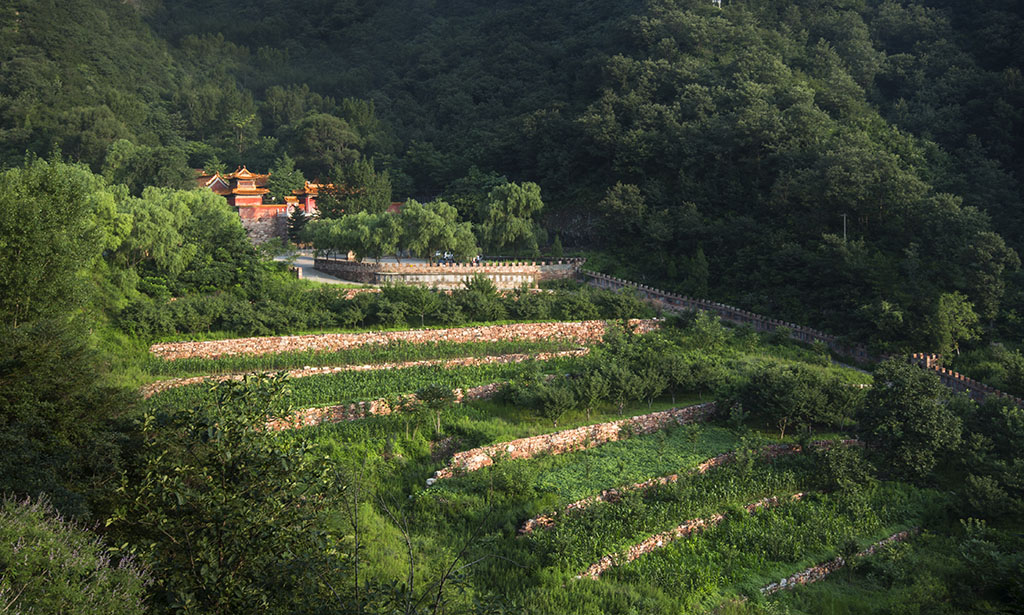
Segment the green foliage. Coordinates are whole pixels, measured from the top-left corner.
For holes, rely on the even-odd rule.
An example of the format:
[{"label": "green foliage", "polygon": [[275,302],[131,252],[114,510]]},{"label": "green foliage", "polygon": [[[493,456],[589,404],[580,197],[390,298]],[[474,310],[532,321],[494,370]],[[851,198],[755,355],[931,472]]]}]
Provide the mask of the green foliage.
[{"label": "green foliage", "polygon": [[537,254],[536,228],[532,217],[539,213],[544,207],[539,186],[531,181],[520,184],[510,183],[496,186],[488,194],[487,199],[481,206],[478,217],[482,220],[479,230],[481,243],[493,250],[501,251],[510,248],[517,257],[521,248],[530,254]]},{"label": "green foliage", "polygon": [[575,408],[579,403],[571,384],[563,379],[556,379],[555,381],[543,385],[539,394],[540,402],[538,413],[542,418],[552,421],[553,426],[557,429],[560,418],[567,412]]},{"label": "green foliage", "polygon": [[[813,613],[827,610],[842,614],[857,615],[885,611],[910,611],[949,614],[988,609],[1011,612],[1020,598],[1019,576],[1010,571],[1017,565],[1014,549],[1019,549],[1016,538],[969,519],[963,529],[950,536],[926,533],[906,543],[888,548],[860,561],[852,571],[832,575],[827,581],[791,591],[777,593],[768,603],[741,612],[748,613],[769,613],[784,610],[801,613]],[[978,575],[971,572],[984,568],[989,574]]]},{"label": "green foliage", "polygon": [[1021,457],[1021,446],[1024,441],[1024,410],[1007,400],[992,398],[979,406],[968,400],[961,398],[957,400],[957,407],[964,419],[964,431],[958,463],[967,476],[954,484],[962,496],[960,509],[968,516],[995,520],[1018,517],[1024,510],[1024,491],[1021,487],[1021,477],[1024,461]]},{"label": "green foliage", "polygon": [[1024,354],[1019,350],[1012,350],[1001,344],[995,344],[988,346],[971,350],[951,358],[949,365],[953,370],[962,373],[992,386],[1002,391],[1019,396],[1024,396]]},{"label": "green foliage", "polygon": [[383,215],[391,204],[392,190],[389,174],[385,171],[378,173],[371,161],[364,158],[358,158],[350,162],[332,168],[327,184],[320,188],[317,201],[317,207],[321,216],[331,219],[343,218],[347,214],[356,214]]},{"label": "green foliage", "polygon": [[293,206],[289,212],[288,221],[288,238],[292,243],[299,243],[302,239],[304,231],[309,219],[303,210],[298,206]]},{"label": "green foliage", "polygon": [[960,350],[959,343],[979,340],[978,317],[973,310],[973,306],[964,295],[957,293],[940,295],[933,321],[935,336],[933,348],[940,354],[949,354],[954,351],[959,354]]},{"label": "green foliage", "polygon": [[286,154],[276,160],[269,170],[270,175],[267,181],[270,196],[274,202],[283,203],[286,197],[291,196],[294,191],[303,189],[306,181],[301,171],[296,168],[294,160]]},{"label": "green foliage", "polygon": [[712,606],[736,591],[737,584],[749,595],[756,595],[757,586],[832,557],[847,545],[851,536],[860,536],[860,546],[870,538],[878,539],[888,535],[887,528],[897,524],[905,526],[920,516],[926,506],[933,505],[940,500],[933,494],[916,492],[895,486],[884,486],[866,494],[817,495],[749,515],[745,511],[729,515],[719,524],[687,540],[676,541],[626,566],[611,569],[607,574],[613,581],[634,583],[641,579],[654,579],[658,589],[677,599],[684,608],[693,609]]},{"label": "green foliage", "polygon": [[451,407],[455,401],[455,396],[452,388],[440,383],[432,383],[414,392],[416,397],[422,405],[426,411],[434,416],[435,434],[440,436],[441,430],[441,421],[443,412]]},{"label": "green foliage", "polygon": [[132,556],[113,558],[106,544],[93,533],[63,520],[46,499],[18,500],[7,498],[0,505],[0,591],[5,611],[15,613],[66,613],[70,615],[112,615],[145,613],[145,587],[153,580]]},{"label": "green foliage", "polygon": [[564,252],[560,236],[559,234],[556,234],[550,250],[552,257],[557,259],[562,257]]},{"label": "green foliage", "polygon": [[458,210],[441,199],[422,204],[410,199],[403,206],[399,214],[399,225],[401,229],[401,245],[418,257],[433,262],[436,254],[451,251],[458,260],[468,260],[477,254],[476,242],[469,222],[458,222]]},{"label": "green foliage", "polygon": [[[495,363],[473,366],[464,366],[447,369],[436,366],[426,366],[367,372],[346,371],[325,375],[310,376],[295,380],[290,387],[291,393],[288,399],[275,401],[275,408],[285,408],[289,403],[299,408],[386,398],[398,394],[413,393],[432,384],[450,391],[456,388],[476,386],[509,380],[521,372],[532,368],[521,363]],[[194,405],[210,400],[213,394],[206,385],[192,385],[172,389],[154,396],[150,403],[162,408],[172,408],[183,404]],[[571,366],[576,359],[557,359],[543,363],[543,369],[551,372]]]},{"label": "green foliage", "polygon": [[125,200],[124,192],[107,186],[105,182],[82,166],[32,158],[24,167],[6,170],[0,176],[0,312],[5,323],[14,328],[25,322],[40,318],[65,318],[84,308],[97,298],[89,277],[99,265],[102,252],[118,248],[130,228],[130,218],[119,211],[118,205]]},{"label": "green foliage", "polygon": [[860,389],[837,377],[830,377],[818,371],[798,365],[784,365],[768,363],[758,367],[741,386],[737,400],[751,416],[764,422],[767,427],[780,429],[780,438],[784,436],[788,428],[804,431],[816,426],[843,427],[849,424],[859,409],[863,396]]},{"label": "green foliage", "polygon": [[120,491],[124,498],[112,520],[118,530],[139,544],[143,560],[156,576],[156,605],[188,613],[314,612],[323,601],[337,600],[332,590],[344,579],[344,559],[339,555],[336,539],[323,523],[324,513],[343,489],[336,466],[307,446],[285,444],[263,426],[268,419],[287,416],[286,406],[276,403],[285,391],[283,378],[253,377],[241,383],[226,383],[212,387],[208,402],[175,409],[174,413],[148,413],[143,428],[145,443],[138,469],[124,477]]},{"label": "green foliage", "polygon": [[934,375],[897,359],[891,359],[880,364],[873,373],[874,383],[858,416],[859,426],[867,443],[875,447],[884,462],[884,467],[894,475],[917,481],[926,480],[940,456],[960,443],[961,421],[944,403],[950,394]]}]

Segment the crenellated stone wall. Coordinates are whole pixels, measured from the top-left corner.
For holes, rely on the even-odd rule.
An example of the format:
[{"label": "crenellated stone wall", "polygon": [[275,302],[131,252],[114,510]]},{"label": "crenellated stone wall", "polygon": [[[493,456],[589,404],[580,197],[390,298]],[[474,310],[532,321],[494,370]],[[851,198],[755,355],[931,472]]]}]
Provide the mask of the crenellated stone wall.
[{"label": "crenellated stone wall", "polygon": [[[212,358],[235,355],[257,355],[274,353],[312,351],[333,352],[368,345],[381,345],[397,341],[412,343],[450,342],[455,343],[520,340],[541,341],[554,339],[571,341],[581,344],[600,342],[608,326],[605,320],[586,321],[543,323],[524,323],[440,329],[422,329],[357,333],[316,334],[312,335],[240,338],[199,342],[182,342],[154,344],[149,349],[151,353],[165,360],[188,358]],[[660,320],[629,320],[630,325],[637,333],[644,333],[660,327]]]},{"label": "crenellated stone wall", "polygon": [[837,337],[812,328],[760,315],[746,310],[707,300],[692,298],[664,291],[608,275],[580,269],[580,274],[586,282],[595,287],[612,290],[627,288],[633,289],[642,298],[667,311],[706,311],[717,315],[721,320],[739,325],[747,325],[760,332],[773,331],[778,328],[785,327],[791,330],[791,337],[799,341],[810,343],[820,341],[839,354],[865,362],[875,359],[864,346],[841,344]]},{"label": "crenellated stone wall", "polygon": [[995,397],[1008,400],[1018,406],[1024,407],[1024,399],[1003,392],[981,382],[949,369],[941,367],[941,355],[936,354],[916,353],[911,355],[910,362],[936,374],[944,385],[956,392],[965,393],[972,399],[980,403],[984,402],[987,397]]},{"label": "crenellated stone wall", "polygon": [[[837,337],[812,328],[767,317],[720,303],[699,299],[694,299],[600,273],[580,269],[580,274],[586,282],[596,287],[613,290],[631,288],[643,299],[666,311],[705,311],[715,314],[724,321],[735,324],[751,326],[758,331],[773,331],[781,326],[790,329],[792,338],[807,343],[819,341],[825,344],[835,353],[863,362],[879,361],[890,358],[890,355],[873,356],[865,346],[842,344]],[[1008,399],[1018,406],[1024,407],[1024,399],[1007,394],[973,379],[938,365],[939,355],[917,353],[910,356],[911,362],[938,375],[943,384],[955,391],[966,393],[973,399],[980,402],[990,396]]]},{"label": "crenellated stone wall", "polygon": [[534,287],[541,281],[575,278],[585,259],[565,259],[549,261],[527,261],[437,264],[385,262],[381,263],[361,262],[350,260],[315,258],[314,268],[346,280],[368,284],[403,283],[446,289],[462,288],[465,282],[477,275],[482,275],[492,280],[497,288],[506,290],[518,288],[524,285]]},{"label": "crenellated stone wall", "polygon": [[527,459],[543,454],[554,455],[581,450],[636,435],[655,432],[671,426],[684,424],[705,419],[715,412],[715,402],[651,413],[605,423],[583,426],[573,429],[519,439],[511,441],[472,449],[455,454],[449,464],[435,472],[428,485],[432,484],[437,480],[449,478],[458,473],[471,472],[492,465],[496,458]]}]

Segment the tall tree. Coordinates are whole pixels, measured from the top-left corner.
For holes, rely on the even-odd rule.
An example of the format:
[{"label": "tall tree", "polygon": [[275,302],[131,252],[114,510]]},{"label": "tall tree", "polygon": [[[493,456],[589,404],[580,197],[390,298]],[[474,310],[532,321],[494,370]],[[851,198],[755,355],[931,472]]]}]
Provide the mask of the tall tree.
[{"label": "tall tree", "polygon": [[267,186],[270,191],[269,195],[275,203],[283,203],[285,198],[292,195],[293,191],[302,189],[306,181],[301,171],[295,168],[294,160],[286,154],[276,160],[270,169]]},{"label": "tall tree", "polygon": [[458,223],[458,211],[444,201],[436,200],[422,205],[414,200],[409,200],[403,206],[399,214],[399,219],[402,235],[401,244],[422,259],[432,260],[437,252],[451,251],[457,258],[468,259],[475,255],[477,250],[475,239],[471,229],[471,224],[467,222]]},{"label": "tall tree", "polygon": [[495,250],[511,249],[516,256],[521,248],[532,254],[537,252],[536,230],[533,217],[543,209],[540,187],[533,182],[525,182],[521,184],[507,183],[496,187],[491,190],[481,208],[480,218],[482,221],[479,228],[482,243]]},{"label": "tall tree", "polygon": [[858,418],[859,426],[864,439],[884,458],[885,464],[895,476],[915,481],[926,480],[942,454],[953,449],[960,442],[961,422],[945,403],[950,393],[939,381],[935,375],[896,358],[881,363],[873,373],[874,382]]},{"label": "tall tree", "polygon": [[350,163],[334,167],[325,186],[320,188],[317,204],[321,217],[330,218],[337,218],[347,214],[353,214],[361,212],[384,213],[391,204],[392,192],[388,171],[376,172],[371,161],[360,157]]}]

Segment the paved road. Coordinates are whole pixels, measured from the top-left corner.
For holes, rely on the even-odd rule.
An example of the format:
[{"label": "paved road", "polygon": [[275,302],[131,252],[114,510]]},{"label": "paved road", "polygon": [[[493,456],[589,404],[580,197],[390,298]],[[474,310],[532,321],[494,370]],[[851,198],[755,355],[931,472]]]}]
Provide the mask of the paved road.
[{"label": "paved road", "polygon": [[[302,273],[302,279],[312,280],[317,282],[337,284],[360,284],[357,282],[347,280],[321,272],[313,268],[314,260],[311,250],[301,250],[293,253],[280,255],[273,257],[277,261],[286,261],[294,256],[293,264],[301,269]],[[404,263],[426,263],[424,259],[404,258],[399,262]],[[379,262],[396,262],[396,259],[392,257],[382,257]]]},{"label": "paved road", "polygon": [[314,260],[312,254],[306,251],[301,251],[297,253],[274,256],[275,261],[285,261],[294,258],[293,265],[300,268],[302,279],[325,283],[333,284],[354,283],[350,281],[341,279],[314,269]]}]

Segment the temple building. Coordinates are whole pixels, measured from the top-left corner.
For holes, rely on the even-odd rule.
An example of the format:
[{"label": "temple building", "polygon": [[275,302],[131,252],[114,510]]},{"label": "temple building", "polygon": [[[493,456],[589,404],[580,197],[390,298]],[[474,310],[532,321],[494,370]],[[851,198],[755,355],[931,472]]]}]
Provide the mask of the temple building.
[{"label": "temple building", "polygon": [[[325,185],[305,181],[303,187],[286,196],[283,203],[272,203],[267,186],[270,175],[250,172],[243,164],[230,174],[208,173],[202,170],[196,170],[196,187],[209,189],[225,198],[230,206],[237,212],[247,232],[255,243],[261,243],[272,237],[286,237],[287,219],[293,207],[297,207],[308,216],[313,216],[317,213],[316,202],[319,190]],[[393,202],[386,211],[397,214],[404,203]]]},{"label": "temple building", "polygon": [[267,185],[269,174],[252,173],[244,165],[232,173],[222,175],[218,173],[208,174],[201,171],[196,180],[198,187],[209,189],[225,197],[229,204],[238,212],[242,220],[256,220],[283,215],[287,216],[293,206],[297,206],[309,216],[316,213],[316,199],[320,185],[306,181],[302,189],[293,191],[293,195],[285,197],[285,203],[268,202],[269,191]]}]

